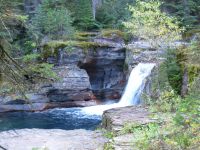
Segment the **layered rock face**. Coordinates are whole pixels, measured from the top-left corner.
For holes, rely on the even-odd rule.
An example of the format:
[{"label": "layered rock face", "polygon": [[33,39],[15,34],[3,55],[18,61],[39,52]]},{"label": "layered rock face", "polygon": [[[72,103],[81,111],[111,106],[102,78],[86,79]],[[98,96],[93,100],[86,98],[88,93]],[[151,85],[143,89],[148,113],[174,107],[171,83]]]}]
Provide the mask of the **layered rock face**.
[{"label": "layered rock face", "polygon": [[0,99],[0,112],[13,111],[40,111],[46,109],[58,107],[82,107],[87,106],[96,105],[95,97],[94,96],[91,90],[91,86],[90,84],[89,77],[85,70],[81,69],[76,66],[59,66],[54,68],[54,69],[58,76],[59,80],[56,82],[49,84],[43,84],[40,88],[36,93],[32,93],[26,94],[28,100],[24,100],[20,98],[17,98],[17,96],[7,96],[5,97],[1,96]]},{"label": "layered rock face", "polygon": [[90,41],[103,46],[94,47],[86,48],[75,47],[75,50],[68,52],[64,49],[59,49],[58,56],[56,57],[49,57],[48,59],[49,63],[57,64],[60,66],[75,66],[86,71],[88,75],[91,87],[87,89],[91,89],[94,95],[99,102],[110,100],[119,100],[121,96],[125,83],[124,65],[125,61],[125,53],[126,49],[124,48],[124,44],[123,40],[119,39],[99,38],[94,38]]},{"label": "layered rock face", "polygon": [[93,52],[90,56],[85,59],[90,60],[79,64],[81,68],[86,70],[90,78],[90,82],[92,87],[92,90],[97,98],[104,101],[105,100],[116,100],[120,99],[123,88],[125,84],[124,77],[123,68],[125,56],[125,49],[119,49],[115,50],[114,48],[107,48],[101,49],[103,48],[98,48],[94,54]]},{"label": "layered rock face", "polygon": [[19,111],[23,110],[28,111],[40,111],[46,109],[58,107],[80,107],[91,106],[106,100],[113,100],[117,101],[121,97],[122,91],[125,85],[123,69],[124,69],[125,55],[125,50],[122,40],[118,40],[102,38],[93,38],[93,43],[99,44],[103,44],[103,46],[82,48],[84,47],[73,47],[73,51],[67,51],[65,47],[59,48],[57,51],[57,55],[49,56],[47,57],[46,61],[55,65],[54,70],[57,73],[59,80],[53,83],[45,84],[40,85],[39,90],[33,93],[27,93],[28,101],[22,98],[18,98],[18,96],[12,96],[0,97],[0,112],[13,111]]}]

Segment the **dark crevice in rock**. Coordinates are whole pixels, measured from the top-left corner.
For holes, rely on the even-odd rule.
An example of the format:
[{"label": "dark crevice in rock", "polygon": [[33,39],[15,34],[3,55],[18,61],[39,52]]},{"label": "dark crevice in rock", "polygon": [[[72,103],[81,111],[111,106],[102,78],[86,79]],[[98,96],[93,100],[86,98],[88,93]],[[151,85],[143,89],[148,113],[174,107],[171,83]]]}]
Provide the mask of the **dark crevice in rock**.
[{"label": "dark crevice in rock", "polygon": [[89,76],[90,81],[92,90],[95,96],[102,101],[109,100],[119,100],[121,96],[123,89],[125,85],[124,67],[125,59],[125,49],[120,49],[114,52],[112,48],[108,48],[106,49],[98,49],[98,51],[93,55],[95,56],[90,57],[89,61],[83,62],[79,62],[79,64],[78,64],[80,68],[86,70]]}]

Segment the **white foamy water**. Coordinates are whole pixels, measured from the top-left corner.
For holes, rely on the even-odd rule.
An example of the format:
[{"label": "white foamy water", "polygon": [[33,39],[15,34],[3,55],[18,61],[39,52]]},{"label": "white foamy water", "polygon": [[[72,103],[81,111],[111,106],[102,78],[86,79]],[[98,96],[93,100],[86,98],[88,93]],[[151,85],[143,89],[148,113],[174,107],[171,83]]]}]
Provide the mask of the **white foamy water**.
[{"label": "white foamy water", "polygon": [[140,100],[140,96],[144,88],[145,84],[145,80],[150,74],[152,69],[154,68],[155,64],[149,63],[140,63],[133,69],[128,80],[125,90],[119,102],[117,103],[105,105],[100,105],[88,107],[82,108],[81,111],[86,114],[91,115],[102,115],[104,111],[110,109],[119,107],[123,107],[128,106],[135,105],[139,104]]}]

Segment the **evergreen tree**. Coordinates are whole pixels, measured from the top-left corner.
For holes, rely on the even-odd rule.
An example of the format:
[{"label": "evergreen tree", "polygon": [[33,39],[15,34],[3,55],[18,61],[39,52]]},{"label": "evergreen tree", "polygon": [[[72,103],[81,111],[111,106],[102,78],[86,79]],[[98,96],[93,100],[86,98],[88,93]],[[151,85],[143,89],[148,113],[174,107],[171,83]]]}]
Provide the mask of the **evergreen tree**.
[{"label": "evergreen tree", "polygon": [[166,12],[171,14],[172,15],[177,17],[181,23],[182,26],[186,27],[187,30],[196,29],[194,28],[199,28],[200,18],[200,1],[198,0],[164,0],[163,7]]},{"label": "evergreen tree", "polygon": [[93,17],[92,8],[92,4],[91,0],[75,0],[74,2],[75,6],[74,11],[73,10],[75,19],[74,24],[76,26],[80,29],[87,30],[92,29],[96,27],[95,21]]},{"label": "evergreen tree", "polygon": [[131,15],[129,10],[128,9],[128,5],[131,5],[135,3],[135,1],[133,0],[125,0],[121,1],[117,0],[104,0],[102,5],[97,11],[96,18],[97,22],[98,22],[104,27],[111,27],[118,28],[122,26],[122,22],[129,20]]},{"label": "evergreen tree", "polygon": [[58,3],[59,1],[48,0],[44,0],[38,8],[35,16],[32,20],[33,25],[37,31],[38,30],[40,33],[47,34],[54,38],[62,38],[63,36],[67,36],[69,37],[73,35],[74,30],[72,26],[72,23],[73,21],[71,17],[71,13],[61,4],[63,3]]}]

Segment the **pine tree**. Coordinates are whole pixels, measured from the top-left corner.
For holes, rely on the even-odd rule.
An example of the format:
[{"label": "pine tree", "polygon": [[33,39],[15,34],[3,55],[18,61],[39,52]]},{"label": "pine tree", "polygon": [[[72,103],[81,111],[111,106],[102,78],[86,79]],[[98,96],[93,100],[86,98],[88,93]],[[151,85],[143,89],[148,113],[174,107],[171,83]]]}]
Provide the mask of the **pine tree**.
[{"label": "pine tree", "polygon": [[74,14],[75,20],[74,25],[78,27],[80,29],[87,30],[95,28],[95,21],[93,17],[92,8],[92,4],[91,0],[75,0],[74,3],[75,3]]}]

